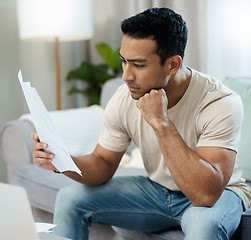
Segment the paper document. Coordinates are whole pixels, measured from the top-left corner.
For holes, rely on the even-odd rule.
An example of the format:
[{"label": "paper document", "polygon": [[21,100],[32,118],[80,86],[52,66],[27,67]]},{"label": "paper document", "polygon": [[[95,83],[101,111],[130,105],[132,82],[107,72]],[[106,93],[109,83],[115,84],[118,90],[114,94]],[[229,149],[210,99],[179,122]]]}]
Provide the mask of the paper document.
[{"label": "paper document", "polygon": [[51,229],[55,227],[56,226],[55,224],[45,223],[35,222],[35,226],[37,233],[42,232],[51,232]]},{"label": "paper document", "polygon": [[55,125],[42,101],[35,88],[31,87],[30,82],[24,82],[22,76],[21,69],[18,74],[18,78],[21,86],[34,123],[37,132],[41,142],[44,142],[48,144],[48,149],[47,147],[46,151],[55,154],[55,156],[51,163],[61,172],[68,171],[74,171],[82,176],[80,169],[76,165],[70,156],[61,138],[56,129]]}]

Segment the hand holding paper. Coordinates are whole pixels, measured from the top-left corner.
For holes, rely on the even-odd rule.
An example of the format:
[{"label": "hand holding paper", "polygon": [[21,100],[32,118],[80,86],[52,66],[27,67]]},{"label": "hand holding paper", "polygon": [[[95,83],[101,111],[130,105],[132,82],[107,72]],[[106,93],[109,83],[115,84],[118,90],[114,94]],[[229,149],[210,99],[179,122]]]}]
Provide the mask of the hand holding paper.
[{"label": "hand holding paper", "polygon": [[63,142],[60,136],[57,131],[55,126],[47,110],[37,92],[35,88],[31,87],[30,82],[24,82],[22,76],[21,69],[18,74],[19,81],[21,86],[34,123],[37,132],[39,136],[41,142],[44,142],[48,144],[47,151],[55,154],[54,160],[53,158],[52,163],[60,172],[69,171],[74,171],[82,176],[80,169],[76,165],[73,161],[65,147]]}]

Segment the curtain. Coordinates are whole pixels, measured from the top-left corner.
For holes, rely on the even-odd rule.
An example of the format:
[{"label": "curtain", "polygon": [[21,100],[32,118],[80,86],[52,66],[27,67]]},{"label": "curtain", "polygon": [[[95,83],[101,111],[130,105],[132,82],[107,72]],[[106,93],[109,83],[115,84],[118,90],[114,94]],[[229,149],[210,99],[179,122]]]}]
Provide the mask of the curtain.
[{"label": "curtain", "polygon": [[251,75],[250,59],[251,51],[251,33],[250,29],[251,17],[250,13],[251,11],[251,0],[207,0],[207,72],[212,75],[223,81],[227,76],[236,77],[250,77]]}]

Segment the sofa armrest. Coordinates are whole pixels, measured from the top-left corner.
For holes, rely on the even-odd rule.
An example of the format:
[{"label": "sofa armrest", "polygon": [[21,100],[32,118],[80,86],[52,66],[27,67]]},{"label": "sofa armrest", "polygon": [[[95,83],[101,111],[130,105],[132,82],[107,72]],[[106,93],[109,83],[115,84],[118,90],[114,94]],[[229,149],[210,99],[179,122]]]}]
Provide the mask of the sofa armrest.
[{"label": "sofa armrest", "polygon": [[113,95],[120,86],[124,84],[124,82],[121,77],[119,77],[117,78],[111,79],[104,83],[103,88],[102,86],[101,94],[100,105],[104,108],[105,108],[108,102]]},{"label": "sofa armrest", "polygon": [[13,169],[18,166],[28,164],[32,162],[32,156],[34,141],[30,137],[31,133],[36,131],[33,124],[25,120],[14,120],[6,123],[3,128],[0,135],[0,143],[2,151],[3,157],[7,165],[8,177],[8,182],[11,183]]},{"label": "sofa armrest", "polygon": [[251,234],[251,209],[249,209],[243,213],[241,223],[240,225],[241,229],[241,239],[245,240],[250,238]]}]

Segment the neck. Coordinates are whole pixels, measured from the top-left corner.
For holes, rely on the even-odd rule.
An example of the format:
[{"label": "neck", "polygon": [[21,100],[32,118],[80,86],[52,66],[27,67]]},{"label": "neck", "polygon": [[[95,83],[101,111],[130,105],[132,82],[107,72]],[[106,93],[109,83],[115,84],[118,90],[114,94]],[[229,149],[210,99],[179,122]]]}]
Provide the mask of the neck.
[{"label": "neck", "polygon": [[182,97],[186,91],[189,85],[191,78],[192,73],[191,72],[188,68],[184,67],[181,67],[177,73],[172,76],[171,76],[168,84],[165,90],[166,90],[166,92],[168,100],[168,109],[176,105]]}]

